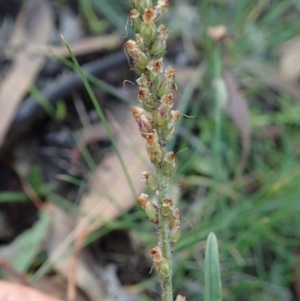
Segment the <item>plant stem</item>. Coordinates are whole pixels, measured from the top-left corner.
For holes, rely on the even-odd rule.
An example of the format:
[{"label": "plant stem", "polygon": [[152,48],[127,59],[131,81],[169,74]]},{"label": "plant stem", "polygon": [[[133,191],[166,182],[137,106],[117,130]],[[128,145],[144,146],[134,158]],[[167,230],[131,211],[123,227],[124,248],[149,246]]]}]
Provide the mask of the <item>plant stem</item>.
[{"label": "plant stem", "polygon": [[156,175],[159,184],[157,200],[158,202],[158,225],[157,229],[158,231],[159,245],[161,246],[162,252],[163,257],[170,263],[170,274],[166,277],[161,277],[162,297],[162,301],[173,301],[172,276],[172,256],[170,238],[169,240],[170,233],[169,224],[169,220],[164,217],[161,211],[162,211],[163,200],[166,199],[169,191],[169,178],[164,176],[158,167],[156,171]]}]

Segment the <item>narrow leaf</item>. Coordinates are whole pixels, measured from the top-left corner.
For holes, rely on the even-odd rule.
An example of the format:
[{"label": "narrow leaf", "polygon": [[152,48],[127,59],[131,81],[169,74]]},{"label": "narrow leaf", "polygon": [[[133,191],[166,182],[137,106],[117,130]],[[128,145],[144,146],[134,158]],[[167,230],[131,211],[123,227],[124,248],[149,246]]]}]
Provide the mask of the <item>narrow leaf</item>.
[{"label": "narrow leaf", "polygon": [[208,237],[207,242],[205,256],[205,301],[222,301],[221,294],[221,282],[219,262],[218,246],[217,239],[214,233],[210,233]]}]

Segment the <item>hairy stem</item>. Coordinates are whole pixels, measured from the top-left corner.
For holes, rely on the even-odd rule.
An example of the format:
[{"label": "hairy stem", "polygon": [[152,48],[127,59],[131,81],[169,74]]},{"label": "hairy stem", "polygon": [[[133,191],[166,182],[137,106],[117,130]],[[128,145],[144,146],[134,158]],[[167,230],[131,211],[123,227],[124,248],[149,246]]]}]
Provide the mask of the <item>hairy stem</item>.
[{"label": "hairy stem", "polygon": [[157,200],[158,202],[158,226],[157,226],[159,241],[159,245],[161,246],[162,252],[163,257],[170,263],[170,272],[168,276],[161,279],[162,295],[162,301],[169,301],[173,300],[172,277],[172,253],[171,248],[170,237],[169,220],[164,217],[161,211],[162,211],[163,200],[166,199],[169,191],[169,178],[165,177],[157,167],[156,175],[159,183]]}]

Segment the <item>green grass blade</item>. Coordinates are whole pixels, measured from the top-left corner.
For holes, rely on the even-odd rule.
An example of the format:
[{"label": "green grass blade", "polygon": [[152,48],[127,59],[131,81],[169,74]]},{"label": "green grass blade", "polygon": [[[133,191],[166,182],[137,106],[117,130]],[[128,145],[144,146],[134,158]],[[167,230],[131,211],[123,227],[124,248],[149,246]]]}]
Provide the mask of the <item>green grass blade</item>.
[{"label": "green grass blade", "polygon": [[63,41],[67,49],[78,72],[91,99],[99,117],[105,129],[112,144],[112,146],[119,160],[127,180],[131,190],[134,198],[136,198],[137,194],[136,193],[132,182],[129,174],[126,167],[123,159],[119,150],[118,149],[117,145],[110,128],[105,117],[104,113],[99,104],[88,80],[87,79],[78,62],[70,48],[70,47],[67,42],[62,36]]},{"label": "green grass blade", "polygon": [[220,270],[219,261],[218,246],[217,239],[214,233],[210,233],[208,237],[207,242],[205,256],[205,301],[222,301],[221,294],[221,283]]}]

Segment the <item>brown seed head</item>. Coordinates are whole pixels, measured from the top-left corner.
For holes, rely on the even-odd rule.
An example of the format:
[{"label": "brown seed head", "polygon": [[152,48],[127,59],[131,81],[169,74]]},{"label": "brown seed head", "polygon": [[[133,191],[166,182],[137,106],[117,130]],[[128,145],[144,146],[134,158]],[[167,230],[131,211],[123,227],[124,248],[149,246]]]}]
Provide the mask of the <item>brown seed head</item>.
[{"label": "brown seed head", "polygon": [[147,181],[149,179],[150,173],[146,171],[145,171],[143,172],[142,173],[142,181]]},{"label": "brown seed head", "polygon": [[136,80],[139,86],[143,87],[147,87],[151,85],[151,81],[150,81],[149,77],[148,77],[143,73],[141,76],[141,77]]},{"label": "brown seed head", "polygon": [[168,31],[167,27],[164,25],[162,24],[158,27],[157,32],[160,33],[161,37],[165,40],[167,39],[169,31],[168,33]]},{"label": "brown seed head", "polygon": [[175,208],[173,213],[173,217],[176,219],[180,219],[181,215],[181,213],[179,209],[177,208]]},{"label": "brown seed head", "polygon": [[137,201],[144,210],[146,206],[147,201],[148,202],[149,202],[148,197],[148,195],[143,193],[137,198]]},{"label": "brown seed head", "polygon": [[174,83],[174,82],[176,75],[176,70],[170,66],[168,66],[165,71],[166,75],[167,78],[170,83]]},{"label": "brown seed head", "polygon": [[152,127],[153,123],[152,119],[144,114],[143,114],[138,118],[137,122],[142,133],[143,133],[143,137],[145,138],[147,132],[148,133],[153,132],[153,128]]},{"label": "brown seed head", "polygon": [[156,247],[151,249],[150,251],[150,255],[152,258],[154,262],[161,262],[163,259],[162,252],[161,254],[161,250],[157,245]]},{"label": "brown seed head", "polygon": [[139,88],[138,97],[139,101],[142,101],[140,102],[147,100],[150,96],[150,92],[148,88],[141,87]]},{"label": "brown seed head", "polygon": [[154,19],[155,19],[157,15],[157,11],[151,8],[146,8],[143,17],[144,22],[147,23],[154,21]]},{"label": "brown seed head", "polygon": [[136,36],[135,34],[137,44],[142,45],[143,45],[144,42],[142,36],[141,35],[137,33]]},{"label": "brown seed head", "polygon": [[158,137],[156,133],[154,132],[152,133],[148,133],[146,136],[146,140],[147,144],[149,147],[153,146],[157,143],[158,139]]},{"label": "brown seed head", "polygon": [[168,94],[162,96],[161,101],[164,104],[170,106],[172,106],[174,101],[172,100],[174,99],[172,93],[168,93]]},{"label": "brown seed head", "polygon": [[137,120],[144,112],[144,110],[143,110],[139,107],[135,106],[131,106],[130,108],[135,119]]},{"label": "brown seed head", "polygon": [[129,14],[129,16],[131,20],[136,18],[139,17],[140,14],[139,13],[137,9],[132,9]]},{"label": "brown seed head", "polygon": [[123,46],[124,49],[134,60],[138,58],[139,54],[140,51],[141,53],[141,51],[137,45],[137,43],[136,42],[132,40],[128,40]]},{"label": "brown seed head", "polygon": [[158,6],[160,6],[162,11],[162,12],[166,12],[168,9],[169,5],[168,0],[159,0],[158,2]]},{"label": "brown seed head", "polygon": [[163,206],[166,207],[167,207],[171,210],[175,209],[174,208],[174,203],[172,199],[171,198],[167,198],[163,200]]},{"label": "brown seed head", "polygon": [[175,161],[175,153],[172,151],[171,151],[167,153],[166,156],[166,161],[170,163],[174,163]]},{"label": "brown seed head", "polygon": [[180,116],[180,112],[176,110],[172,110],[171,113],[171,117],[174,122],[177,122]]},{"label": "brown seed head", "polygon": [[137,43],[136,42],[132,40],[127,40],[129,41],[125,42],[124,46],[125,50],[129,52],[133,50],[137,47]]},{"label": "brown seed head", "polygon": [[162,57],[161,59],[152,61],[147,67],[149,71],[150,70],[151,71],[153,75],[157,75],[163,72],[163,64]]}]

